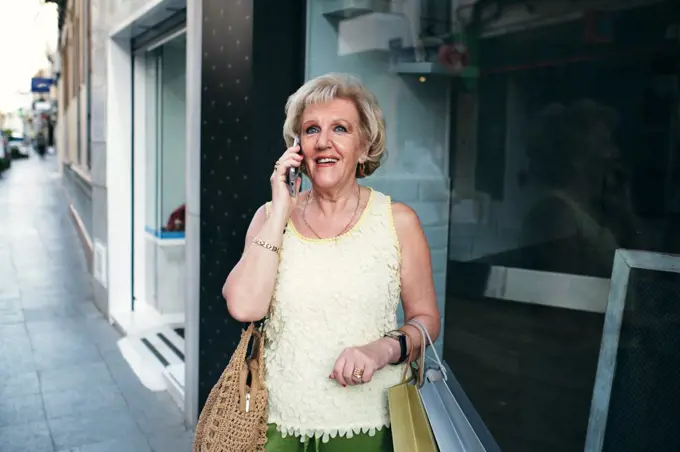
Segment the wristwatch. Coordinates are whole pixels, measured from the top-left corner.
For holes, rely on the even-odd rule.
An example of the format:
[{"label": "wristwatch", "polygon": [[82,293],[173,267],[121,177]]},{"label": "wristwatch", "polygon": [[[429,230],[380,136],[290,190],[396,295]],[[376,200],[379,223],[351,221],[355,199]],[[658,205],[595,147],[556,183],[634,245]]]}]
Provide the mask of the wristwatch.
[{"label": "wristwatch", "polygon": [[404,363],[407,359],[408,355],[407,344],[407,339],[406,335],[403,331],[397,330],[393,330],[385,334],[385,338],[386,337],[397,340],[400,346],[400,355],[399,360],[395,363],[391,363],[394,365],[398,365]]}]

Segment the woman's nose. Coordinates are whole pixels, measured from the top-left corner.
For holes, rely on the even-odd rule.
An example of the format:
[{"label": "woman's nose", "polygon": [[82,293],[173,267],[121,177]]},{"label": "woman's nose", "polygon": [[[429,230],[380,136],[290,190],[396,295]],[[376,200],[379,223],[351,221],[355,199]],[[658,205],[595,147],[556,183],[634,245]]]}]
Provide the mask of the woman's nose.
[{"label": "woman's nose", "polygon": [[329,145],[329,140],[328,135],[324,130],[317,135],[317,139],[316,144],[317,149],[326,149]]}]

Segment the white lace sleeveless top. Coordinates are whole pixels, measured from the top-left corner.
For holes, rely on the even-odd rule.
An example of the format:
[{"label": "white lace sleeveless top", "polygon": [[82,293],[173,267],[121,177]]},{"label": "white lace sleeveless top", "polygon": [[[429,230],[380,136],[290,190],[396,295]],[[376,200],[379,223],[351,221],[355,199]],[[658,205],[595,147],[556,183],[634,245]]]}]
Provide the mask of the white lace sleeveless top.
[{"label": "white lace sleeveless top", "polygon": [[344,234],[334,239],[314,239],[301,236],[290,220],[283,238],[281,256],[270,316],[266,323],[266,343],[265,347],[266,385],[269,392],[269,423],[275,423],[282,434],[300,436],[302,441],[311,437],[320,437],[324,441],[337,436],[351,437],[361,432],[372,435],[389,424],[387,389],[401,381],[404,365],[389,365],[377,372],[369,383],[344,388],[329,376],[337,359],[345,347],[363,345],[381,338],[386,332],[397,328],[396,310],[400,299],[400,251],[391,210],[391,198],[372,189],[368,203],[356,225]]}]

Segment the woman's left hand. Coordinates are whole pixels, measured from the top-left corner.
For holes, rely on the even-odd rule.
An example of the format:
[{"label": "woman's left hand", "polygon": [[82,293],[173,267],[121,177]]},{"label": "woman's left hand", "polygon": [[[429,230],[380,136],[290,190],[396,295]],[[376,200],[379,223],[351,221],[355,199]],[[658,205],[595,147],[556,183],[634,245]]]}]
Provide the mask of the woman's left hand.
[{"label": "woman's left hand", "polygon": [[[343,386],[367,383],[371,380],[375,372],[386,366],[390,361],[394,344],[390,344],[391,339],[384,338],[359,347],[351,347],[344,349],[336,361],[329,378],[334,379]],[[361,375],[360,379],[353,374],[357,369]]]}]

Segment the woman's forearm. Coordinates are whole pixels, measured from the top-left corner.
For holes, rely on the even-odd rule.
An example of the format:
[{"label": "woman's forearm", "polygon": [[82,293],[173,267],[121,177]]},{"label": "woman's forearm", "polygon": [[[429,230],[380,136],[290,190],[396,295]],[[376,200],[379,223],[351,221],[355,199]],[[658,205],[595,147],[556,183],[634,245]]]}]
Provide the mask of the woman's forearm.
[{"label": "woman's forearm", "polygon": [[[223,295],[226,299],[229,312],[237,321],[248,322],[260,320],[267,314],[274,290],[279,261],[279,256],[276,252],[254,243],[251,237],[241,258],[228,277],[223,288]],[[281,248],[285,220],[273,215],[266,220],[257,234],[256,238],[273,246]]]}]

